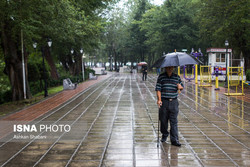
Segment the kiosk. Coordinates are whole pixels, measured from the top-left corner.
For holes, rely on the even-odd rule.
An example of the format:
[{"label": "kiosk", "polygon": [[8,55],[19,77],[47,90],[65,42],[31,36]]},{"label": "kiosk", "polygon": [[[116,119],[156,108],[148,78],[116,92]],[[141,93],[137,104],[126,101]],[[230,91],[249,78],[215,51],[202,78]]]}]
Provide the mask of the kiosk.
[{"label": "kiosk", "polygon": [[[232,60],[232,49],[229,48],[227,51],[227,55],[226,54],[226,49],[224,48],[208,48],[206,51],[208,55],[208,65],[212,67],[219,67],[222,69],[218,69],[222,71],[222,75],[219,78],[219,80],[225,80],[226,70],[226,60],[228,61],[227,63],[230,67],[230,60]],[[215,69],[216,68],[211,68],[211,73],[214,73]],[[222,76],[223,74],[224,76],[224,77]],[[227,58],[225,57],[227,56]]]},{"label": "kiosk", "polygon": [[[228,67],[243,67],[244,69],[244,58],[240,59],[233,59],[232,53],[232,49],[228,48],[226,52],[226,48],[209,48],[206,50],[208,57],[208,65],[212,67],[211,70],[212,75],[215,71],[217,66],[218,68],[219,66],[219,72],[220,70],[222,75],[218,76],[218,80],[223,81],[225,80],[226,74],[226,62],[227,60]],[[212,80],[215,80],[215,77],[213,77]],[[245,75],[243,74],[244,79],[245,79]]]}]

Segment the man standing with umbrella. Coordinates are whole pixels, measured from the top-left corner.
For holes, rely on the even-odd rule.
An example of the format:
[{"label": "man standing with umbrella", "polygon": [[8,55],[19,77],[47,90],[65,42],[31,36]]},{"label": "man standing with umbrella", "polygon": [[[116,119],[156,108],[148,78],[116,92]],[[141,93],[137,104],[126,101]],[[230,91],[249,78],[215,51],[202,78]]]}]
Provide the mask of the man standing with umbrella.
[{"label": "man standing with umbrella", "polygon": [[[178,95],[178,91],[180,91],[184,88],[181,80],[179,76],[173,73],[174,66],[175,67],[186,65],[199,64],[200,62],[196,59],[189,55],[185,53],[179,52],[174,52],[163,56],[155,62],[152,67],[161,68],[165,68],[166,72],[159,75],[156,85],[155,89],[157,93],[157,104],[159,108],[159,112],[160,128],[162,135],[161,141],[164,142],[166,141],[169,134],[168,129],[168,121],[170,121],[170,138],[171,144],[180,147],[181,145],[178,138],[178,128],[177,124],[178,122],[177,118],[179,110],[178,105],[179,107],[178,98],[177,100]],[[159,124],[158,126],[158,134],[159,132]],[[158,136],[159,139],[159,133]]]},{"label": "man standing with umbrella", "polygon": [[173,73],[174,66],[170,66],[165,68],[166,72],[161,74],[158,78],[157,81],[156,87],[155,89],[157,93],[157,104],[159,108],[159,117],[161,124],[160,129],[162,134],[162,138],[161,141],[164,142],[166,141],[169,134],[168,129],[168,121],[170,121],[170,140],[172,145],[180,147],[182,145],[179,143],[178,134],[178,128],[177,124],[178,122],[177,118],[179,110],[178,105],[179,107],[178,98],[177,100],[178,93],[178,89],[179,91],[183,89],[183,85],[181,80],[179,76]]}]

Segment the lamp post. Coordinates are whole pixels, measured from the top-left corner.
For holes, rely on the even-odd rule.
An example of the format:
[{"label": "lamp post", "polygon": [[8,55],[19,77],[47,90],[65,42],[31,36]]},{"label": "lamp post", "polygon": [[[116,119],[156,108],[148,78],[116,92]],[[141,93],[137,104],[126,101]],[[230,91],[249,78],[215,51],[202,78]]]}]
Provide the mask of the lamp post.
[{"label": "lamp post", "polygon": [[36,52],[37,42],[34,42],[33,44],[33,48],[35,49]]},{"label": "lamp post", "polygon": [[[47,79],[45,75],[45,69],[46,71],[45,66],[45,60],[44,47],[43,48],[42,54],[43,56],[43,66],[44,80],[45,84],[44,93],[44,97],[47,97],[48,96],[47,85]],[[49,47],[50,48],[52,44],[52,40],[50,39],[48,39],[47,43]]]},{"label": "lamp post", "polygon": [[21,47],[22,53],[21,51],[22,55],[22,68],[23,82],[23,94],[24,92],[23,96],[24,94],[24,99],[26,99],[26,82],[25,67],[24,52],[23,37],[23,32],[21,29]]},{"label": "lamp post", "polygon": [[75,62],[73,58],[73,55],[74,51],[75,50],[71,49],[71,53],[72,57],[71,57],[73,64]]},{"label": "lamp post", "polygon": [[82,70],[83,82],[85,80],[84,73],[84,63],[83,59],[86,58],[82,53],[83,53],[83,49],[81,47],[80,52],[82,55]]},{"label": "lamp post", "polygon": [[227,55],[229,43],[228,40],[225,40],[226,52],[225,59],[226,57],[226,72],[225,83],[225,87],[229,86],[228,85],[228,81],[227,77],[228,73],[228,55]]},{"label": "lamp post", "polygon": [[[45,58],[44,51],[44,47],[41,48],[43,60],[43,72],[44,86],[44,97],[47,97],[48,95],[47,86],[47,82],[45,74],[45,69],[46,71],[45,66]],[[49,47],[50,48],[52,44],[52,43],[51,39],[48,39],[47,43]],[[37,44],[35,41],[33,44],[33,48],[36,49],[37,48]]]}]

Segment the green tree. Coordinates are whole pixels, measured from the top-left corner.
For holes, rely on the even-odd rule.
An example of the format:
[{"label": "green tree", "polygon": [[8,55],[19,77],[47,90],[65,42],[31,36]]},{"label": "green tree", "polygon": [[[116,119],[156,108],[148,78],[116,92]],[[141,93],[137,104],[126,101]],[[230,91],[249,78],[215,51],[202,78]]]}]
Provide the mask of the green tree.
[{"label": "green tree", "polygon": [[[102,27],[100,13],[113,0],[83,0],[77,1],[67,0],[63,1],[35,0],[6,1],[0,1],[0,22],[1,46],[3,50],[5,65],[5,73],[7,74],[10,81],[12,92],[12,100],[20,100],[24,98],[22,67],[22,50],[21,43],[23,40],[24,56],[24,62],[26,71],[25,78],[27,98],[31,98],[27,76],[28,75],[27,60],[30,52],[34,52],[32,46],[33,40],[37,40],[38,45],[37,53],[41,52],[41,48],[50,67],[51,77],[58,78],[57,68],[56,70],[55,62],[66,60],[69,62],[71,61],[75,71],[79,71],[81,62],[81,57],[79,53],[79,50],[82,46],[86,52],[98,46],[99,37]],[[47,45],[47,40],[50,37],[53,41],[52,49],[51,51]],[[70,53],[70,48],[74,48],[76,51],[73,56],[74,61],[72,61],[72,55]]]},{"label": "green tree", "polygon": [[[4,72],[8,75],[10,81],[12,92],[12,100],[18,100],[23,99],[24,95],[23,87],[22,62],[21,46],[23,34],[26,35],[26,31],[31,33],[34,31],[34,27],[30,26],[32,14],[32,7],[36,7],[33,1],[26,0],[28,1],[1,1],[0,4],[1,11],[0,14],[1,22],[0,20],[1,43],[3,51],[5,64],[5,68]],[[24,58],[26,73],[26,77],[27,75],[27,55],[26,48],[24,48]],[[28,87],[27,77],[26,78],[26,83],[27,97],[29,98],[31,95],[29,91],[29,85]]]},{"label": "green tree", "polygon": [[185,0],[176,1],[174,0],[170,0],[165,2],[163,6],[163,10],[166,12],[165,16],[166,16],[163,20],[163,26],[162,35],[163,35],[165,39],[164,40],[167,47],[170,51],[174,51],[174,49],[180,50],[184,48],[188,49],[194,46],[198,38],[198,28],[195,24],[193,18],[195,14],[195,9],[192,8],[192,4],[191,1]]},{"label": "green tree", "polygon": [[245,69],[248,69],[249,62],[250,44],[250,37],[249,39],[250,31],[250,19],[249,15],[250,7],[250,1],[246,0],[230,0],[226,1],[218,0],[201,0],[201,9],[199,14],[197,18],[200,22],[200,27],[201,39],[210,43],[210,46],[225,47],[224,44],[226,38],[229,42],[230,46],[233,50],[234,55],[239,55],[242,53],[245,59]]},{"label": "green tree", "polygon": [[177,52],[184,48],[189,49],[197,45],[198,33],[198,26],[195,25],[194,18],[195,11],[193,8],[194,4],[190,1],[186,0],[174,1],[175,0],[170,0],[165,2],[163,6],[156,6],[147,11],[143,16],[143,18],[140,23],[141,31],[144,31],[147,38],[145,42],[151,53],[151,56],[147,57],[150,64],[154,62],[156,58],[162,56],[162,52],[173,52],[176,48]]},{"label": "green tree", "polygon": [[147,45],[146,47],[145,42],[147,39],[145,34],[147,33],[145,31],[140,29],[140,21],[142,20],[143,16],[144,13],[150,8],[149,3],[147,0],[138,0],[137,7],[134,12],[133,20],[131,21],[130,28],[131,34],[130,32],[132,44],[132,48],[131,48],[134,55],[136,55],[137,59],[139,58],[139,60],[144,61],[145,61],[145,56],[147,52]]}]

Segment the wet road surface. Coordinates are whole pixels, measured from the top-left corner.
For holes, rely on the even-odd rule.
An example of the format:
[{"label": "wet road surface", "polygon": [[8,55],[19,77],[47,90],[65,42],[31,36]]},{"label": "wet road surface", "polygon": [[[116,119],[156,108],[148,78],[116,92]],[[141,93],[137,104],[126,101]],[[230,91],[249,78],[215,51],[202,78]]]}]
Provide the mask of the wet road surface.
[{"label": "wet road surface", "polygon": [[59,133],[57,137],[48,141],[34,139],[29,141],[19,142],[8,140],[0,143],[0,166],[76,166],[83,167],[126,166],[130,167],[137,166],[223,166],[250,166],[250,128],[249,124],[250,118],[250,103],[244,101],[238,98],[230,97],[220,94],[212,89],[199,87],[194,84],[186,82],[185,89],[179,96],[179,106],[180,110],[178,118],[179,132],[179,138],[182,145],[180,148],[171,145],[168,137],[167,143],[161,143],[157,148],[158,109],[156,103],[156,95],[154,89],[157,77],[156,75],[150,75],[147,81],[141,81],[141,76],[128,74],[116,74],[103,81],[95,85],[72,99],[65,104],[58,107],[40,117],[36,121],[47,121],[56,123],[62,121],[66,122],[72,126],[71,131],[67,133]]}]

